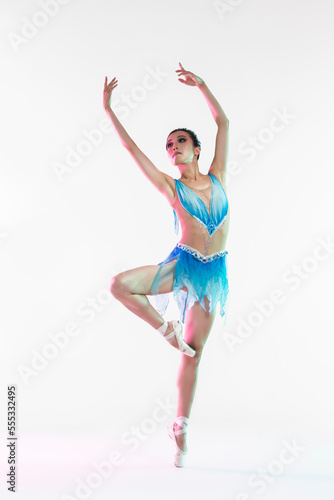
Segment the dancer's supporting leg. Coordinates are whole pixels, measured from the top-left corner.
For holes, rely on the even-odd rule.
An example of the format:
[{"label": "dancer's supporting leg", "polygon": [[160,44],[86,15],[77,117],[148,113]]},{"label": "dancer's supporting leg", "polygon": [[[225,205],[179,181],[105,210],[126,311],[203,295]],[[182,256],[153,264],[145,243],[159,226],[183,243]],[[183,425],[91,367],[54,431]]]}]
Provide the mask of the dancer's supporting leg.
[{"label": "dancer's supporting leg", "polygon": [[[197,301],[191,309],[187,311],[185,321],[185,339],[186,343],[196,350],[196,355],[192,358],[188,356],[182,355],[177,381],[178,391],[178,399],[177,416],[182,416],[189,417],[196,389],[199,365],[203,349],[213,324],[215,316],[215,310],[210,315],[208,312],[208,305],[207,297],[205,297],[206,312]],[[177,444],[182,450],[186,450],[186,434],[177,435]],[[176,424],[176,429],[181,428]]]}]

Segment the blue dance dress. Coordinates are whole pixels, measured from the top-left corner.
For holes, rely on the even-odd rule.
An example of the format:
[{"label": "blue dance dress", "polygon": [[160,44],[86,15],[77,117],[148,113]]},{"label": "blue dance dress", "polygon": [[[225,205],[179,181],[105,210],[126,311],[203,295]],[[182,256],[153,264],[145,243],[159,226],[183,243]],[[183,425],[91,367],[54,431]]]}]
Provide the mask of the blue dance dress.
[{"label": "blue dance dress", "polygon": [[[228,202],[226,194],[219,180],[213,175],[209,173],[211,184],[210,188],[198,190],[191,188],[174,178],[178,198],[183,208],[187,211],[200,227],[204,238],[205,254],[201,254],[198,250],[179,242],[165,260],[159,263],[159,268],[152,285],[151,291],[158,311],[163,316],[168,305],[170,293],[158,293],[161,285],[173,276],[173,296],[177,303],[180,313],[180,319],[184,323],[186,310],[191,308],[197,300],[205,310],[204,296],[208,297],[210,315],[220,301],[220,312],[225,324],[227,306],[229,295],[226,250],[210,254],[208,252],[215,236],[226,220],[228,209]],[[175,231],[178,235],[179,229],[179,219],[174,209]],[[182,290],[185,286],[188,290]]]}]

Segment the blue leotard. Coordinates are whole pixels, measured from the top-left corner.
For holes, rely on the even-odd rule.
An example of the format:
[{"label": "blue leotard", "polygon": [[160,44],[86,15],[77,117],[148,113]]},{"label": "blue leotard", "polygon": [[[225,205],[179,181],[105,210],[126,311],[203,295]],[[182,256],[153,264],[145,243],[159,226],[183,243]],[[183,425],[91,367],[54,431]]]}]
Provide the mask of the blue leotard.
[{"label": "blue leotard", "polygon": [[[195,220],[202,230],[205,242],[205,255],[207,255],[216,233],[225,222],[228,210],[228,201],[225,191],[217,178],[209,173],[211,184],[208,188],[199,190],[195,189],[189,187],[179,180],[175,179],[175,183],[178,197],[182,206]],[[177,235],[179,231],[179,219],[174,209],[175,231]],[[211,190],[211,196],[207,193]],[[208,235],[204,234],[206,229]]]},{"label": "blue leotard", "polygon": [[[199,226],[203,234],[205,251],[204,255],[194,248],[179,242],[168,256],[159,264],[159,268],[153,281],[150,293],[155,296],[156,307],[162,316],[165,312],[169,301],[169,293],[161,293],[161,286],[173,277],[173,295],[179,307],[181,321],[185,322],[185,312],[191,308],[197,300],[206,311],[205,296],[209,301],[209,311],[210,315],[220,301],[220,315],[225,319],[229,292],[226,257],[228,253],[227,250],[209,254],[209,249],[215,236],[226,220],[228,209],[228,201],[225,191],[217,178],[209,173],[211,184],[208,188],[199,190],[187,186],[175,178],[177,195],[181,205],[196,222]],[[175,229],[177,235],[179,230],[179,219],[174,209]]]}]

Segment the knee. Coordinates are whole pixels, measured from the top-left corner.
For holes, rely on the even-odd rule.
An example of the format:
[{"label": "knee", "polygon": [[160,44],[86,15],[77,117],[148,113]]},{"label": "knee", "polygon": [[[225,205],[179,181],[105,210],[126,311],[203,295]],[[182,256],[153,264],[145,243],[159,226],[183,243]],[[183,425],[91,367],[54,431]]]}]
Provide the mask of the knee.
[{"label": "knee", "polygon": [[196,348],[195,346],[194,349],[196,350],[196,354],[195,354],[194,358],[196,365],[197,366],[198,366],[201,360],[203,349],[202,345],[201,347]]},{"label": "knee", "polygon": [[184,359],[187,358],[187,362],[193,366],[195,368],[197,368],[199,366],[201,359],[203,347],[200,347],[196,348],[196,346],[188,344],[194,349],[195,349],[196,353],[193,357],[190,357],[186,355],[184,355]]},{"label": "knee", "polygon": [[112,295],[116,298],[117,298],[125,291],[126,287],[125,280],[122,273],[119,273],[112,278],[110,284],[110,291]]}]

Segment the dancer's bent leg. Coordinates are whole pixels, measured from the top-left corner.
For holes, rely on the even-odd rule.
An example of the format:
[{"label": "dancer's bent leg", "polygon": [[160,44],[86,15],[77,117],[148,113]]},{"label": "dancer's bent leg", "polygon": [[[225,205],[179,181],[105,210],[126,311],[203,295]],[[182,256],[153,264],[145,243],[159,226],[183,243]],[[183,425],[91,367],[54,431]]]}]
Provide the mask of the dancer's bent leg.
[{"label": "dancer's bent leg", "polygon": [[[196,356],[192,358],[185,356],[182,357],[177,379],[178,393],[178,399],[177,416],[182,416],[189,417],[194,397],[197,384],[198,370],[203,349],[213,324],[215,316],[215,310],[210,314],[202,308],[203,307],[196,301],[192,308],[186,313],[185,326],[185,342],[196,350]],[[186,450],[186,434],[182,434],[177,437],[177,443],[182,450]],[[207,298],[205,298],[207,310],[208,306]]]},{"label": "dancer's bent leg", "polygon": [[[155,329],[159,328],[163,323],[163,318],[151,304],[145,295],[151,294],[152,283],[159,268],[158,264],[139,267],[122,272],[112,278],[110,289],[113,296],[117,299],[122,302],[124,306],[151,325]],[[160,293],[167,293],[172,291],[173,280],[171,278],[162,285]]]},{"label": "dancer's bent leg", "polygon": [[[112,278],[110,288],[112,295],[124,305],[129,310],[151,325],[155,330],[163,325],[164,319],[148,300],[146,295],[151,295],[151,290],[154,279],[160,266],[158,265],[148,265],[139,267],[122,272]],[[159,286],[159,293],[168,293],[172,292],[174,278],[170,278]],[[170,321],[164,335],[166,336],[173,331],[172,321]],[[178,346],[176,338],[174,337],[167,341],[176,348]]]}]

